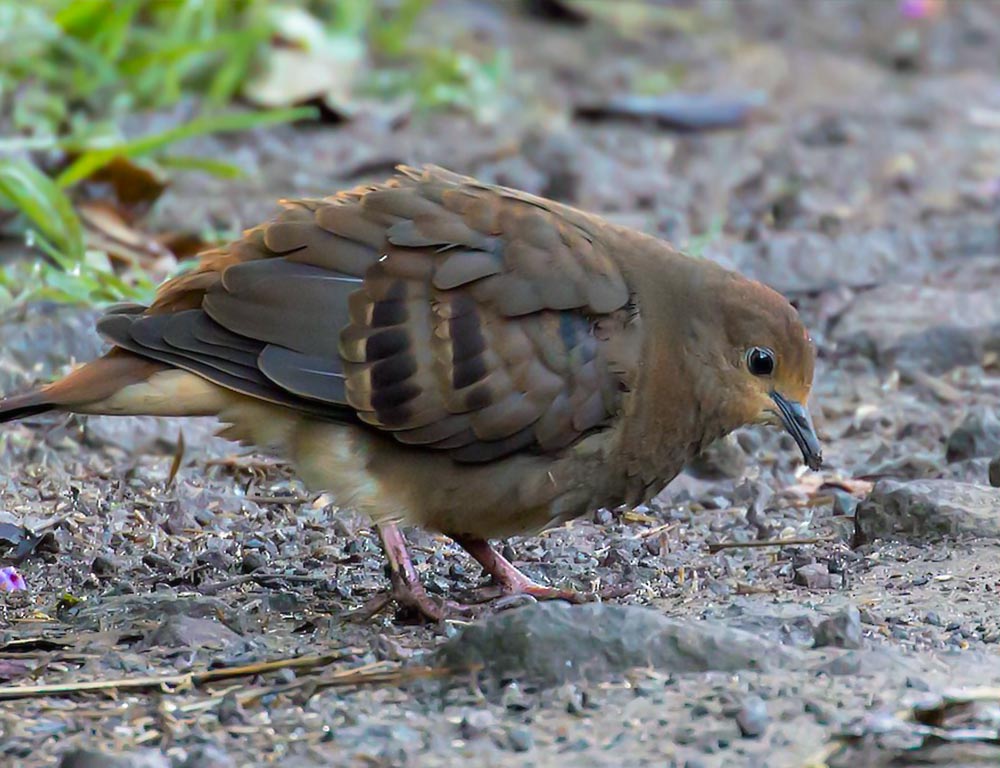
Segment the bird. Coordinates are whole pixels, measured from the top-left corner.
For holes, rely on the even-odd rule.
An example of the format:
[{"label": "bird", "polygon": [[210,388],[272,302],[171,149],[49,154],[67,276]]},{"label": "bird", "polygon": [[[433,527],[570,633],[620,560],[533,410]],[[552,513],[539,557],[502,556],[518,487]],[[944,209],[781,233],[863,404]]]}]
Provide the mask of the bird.
[{"label": "bird", "polygon": [[390,593],[401,612],[434,622],[467,607],[429,597],[410,558],[401,526],[415,526],[449,536],[492,577],[493,594],[579,601],[589,596],[533,582],[490,543],[516,535],[533,535],[598,509],[643,504],[661,491],[705,446],[746,423],[781,426],[793,437],[806,464],[815,471],[822,463],[821,446],[807,407],[815,365],[815,347],[795,308],[778,292],[708,259],[683,254],[666,242],[558,202],[430,166],[399,166],[389,179],[320,198],[283,200],[277,215],[226,245],[203,252],[194,268],[162,283],[149,305],[115,304],[100,317],[96,328],[112,346],[106,354],[37,389],[0,400],[0,423],[50,411],[108,415],[215,416],[223,425],[220,435],[286,457],[305,484],[373,520],[387,559]]}]

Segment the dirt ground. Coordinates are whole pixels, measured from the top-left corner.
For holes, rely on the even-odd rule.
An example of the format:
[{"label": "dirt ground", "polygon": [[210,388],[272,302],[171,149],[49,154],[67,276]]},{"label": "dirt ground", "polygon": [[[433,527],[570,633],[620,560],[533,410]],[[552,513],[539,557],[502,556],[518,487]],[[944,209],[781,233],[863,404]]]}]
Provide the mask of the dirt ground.
[{"label": "dirt ground", "polygon": [[[210,421],[40,417],[0,430],[0,564],[17,561],[30,590],[0,595],[0,686],[73,683],[175,675],[169,685],[0,700],[0,766],[287,766],[623,766],[976,765],[996,762],[1000,706],[986,702],[945,719],[907,720],[908,707],[957,687],[1000,686],[1000,492],[988,486],[989,464],[1000,444],[1000,3],[952,1],[939,18],[907,22],[893,2],[764,0],[682,4],[680,12],[577,23],[531,17],[519,3],[437,2],[424,24],[448,44],[499,46],[511,51],[511,83],[493,122],[442,114],[404,119],[369,113],[341,126],[287,127],[194,142],[190,153],[225,157],[250,171],[242,181],[180,176],[153,213],[152,227],[168,230],[238,229],[267,216],[280,196],[321,194],[386,175],[395,162],[428,162],[570,202],[696,250],[769,283],[797,302],[820,350],[812,406],[827,460],[818,474],[804,469],[789,437],[750,428],[715,446],[646,509],[603,511],[537,538],[509,541],[515,561],[539,581],[585,589],[620,585],[622,595],[579,617],[580,627],[558,641],[544,638],[549,612],[517,605],[478,620],[490,628],[483,672],[407,683],[404,671],[469,654],[465,622],[423,627],[399,621],[388,611],[361,622],[350,615],[387,586],[377,542],[363,520],[302,488],[283,465],[215,438]],[[0,318],[0,392],[16,391],[100,352],[91,312],[35,304]],[[579,118],[574,108],[664,88],[755,98],[751,120],[732,130],[678,133],[652,121]],[[600,672],[569,674],[560,660],[596,632],[620,649],[635,642],[632,621],[681,648],[639,666],[619,660]],[[413,551],[431,592],[440,595],[476,587],[479,570],[447,540],[414,530]],[[518,614],[538,630],[535,678],[502,671],[505,634]],[[184,674],[318,654],[315,664],[204,682]],[[745,544],[781,537],[812,542],[763,548]]]}]

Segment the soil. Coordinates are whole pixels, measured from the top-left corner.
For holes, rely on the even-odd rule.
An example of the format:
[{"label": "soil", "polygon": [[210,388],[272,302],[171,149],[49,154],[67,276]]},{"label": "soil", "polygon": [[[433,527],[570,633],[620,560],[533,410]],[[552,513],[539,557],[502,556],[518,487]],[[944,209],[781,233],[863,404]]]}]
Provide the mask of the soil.
[{"label": "soil", "polygon": [[[0,430],[0,565],[16,562],[30,589],[0,595],[0,698],[6,687],[178,675],[169,686],[39,695],[0,702],[0,765],[244,766],[547,766],[571,760],[580,766],[976,765],[996,762],[999,708],[988,703],[961,713],[964,737],[942,722],[920,725],[905,717],[916,703],[962,686],[1000,686],[1000,542],[988,466],[1000,448],[1000,89],[1000,4],[954,2],[938,18],[907,22],[893,2],[747,0],[680,4],[637,19],[637,3],[614,4],[614,19],[543,19],[525,9],[564,7],[564,3],[436,2],[421,32],[451,46],[500,46],[511,54],[510,82],[493,121],[450,115],[363,114],[339,125],[283,127],[193,142],[184,153],[226,157],[249,170],[241,181],[179,175],[148,221],[157,231],[237,230],[268,216],[280,196],[322,194],[386,175],[395,162],[435,162],[486,180],[555,197],[670,240],[770,283],[796,302],[820,350],[812,406],[827,460],[819,474],[805,470],[788,436],[748,428],[712,447],[647,508],[603,511],[540,536],[508,542],[514,561],[537,581],[583,589],[621,587],[605,604],[556,615],[548,606],[501,606],[469,622],[415,625],[387,610],[361,621],[355,614],[387,586],[377,540],[361,517],[305,490],[280,461],[243,451],[213,435],[212,421],[36,417]],[[0,318],[0,392],[17,392],[101,351],[91,312],[35,303]],[[750,119],[727,130],[676,132],[653,120],[574,117],[576,106],[667,88],[756,99]],[[480,584],[479,568],[443,537],[410,530],[415,558],[432,595],[458,594]],[[316,664],[205,682],[183,673],[317,655]],[[446,666],[476,661],[482,669],[409,682],[401,670]],[[537,638],[521,675],[503,651],[524,637]],[[760,547],[753,543],[778,537],[807,543]]]}]

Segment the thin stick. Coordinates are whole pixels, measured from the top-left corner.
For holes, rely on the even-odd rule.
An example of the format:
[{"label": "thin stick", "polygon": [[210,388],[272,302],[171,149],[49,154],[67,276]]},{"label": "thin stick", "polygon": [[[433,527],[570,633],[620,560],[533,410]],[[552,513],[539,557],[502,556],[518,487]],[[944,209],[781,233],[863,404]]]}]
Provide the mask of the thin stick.
[{"label": "thin stick", "polygon": [[680,522],[675,522],[664,524],[648,529],[637,534],[636,539],[645,539],[663,533],[668,533],[679,526]]},{"label": "thin stick", "polygon": [[284,503],[291,504],[298,504],[309,503],[315,500],[316,496],[312,495],[255,495],[247,495],[245,498],[250,501],[260,504],[280,504]]},{"label": "thin stick", "polygon": [[713,554],[726,549],[743,548],[761,548],[775,546],[812,545],[826,542],[833,541],[834,537],[819,537],[815,538],[794,538],[761,540],[742,542],[724,542],[708,544],[709,553]]},{"label": "thin stick", "polygon": [[313,668],[328,665],[344,658],[343,654],[329,654],[316,656],[298,657],[238,666],[161,676],[142,676],[129,678],[42,685],[0,687],[0,700],[64,695],[69,694],[113,690],[132,690],[155,689],[168,692],[196,687],[215,681],[265,673],[286,668]]}]

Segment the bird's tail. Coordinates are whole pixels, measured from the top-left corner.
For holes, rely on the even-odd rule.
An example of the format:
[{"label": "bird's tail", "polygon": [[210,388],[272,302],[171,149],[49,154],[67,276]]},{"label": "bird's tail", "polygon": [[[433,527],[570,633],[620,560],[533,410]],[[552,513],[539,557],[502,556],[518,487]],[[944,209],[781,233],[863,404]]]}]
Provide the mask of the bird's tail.
[{"label": "bird's tail", "polygon": [[226,403],[219,388],[192,374],[117,349],[81,367],[62,379],[27,393],[0,399],[0,423],[55,410],[80,413],[126,415],[208,415],[217,413]]},{"label": "bird's tail", "polygon": [[20,395],[0,399],[0,423],[20,419],[49,411],[57,406],[50,402],[42,390],[37,390]]}]

